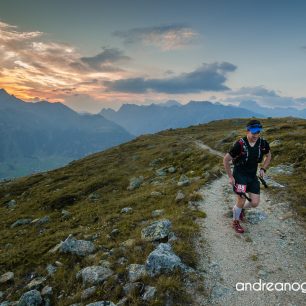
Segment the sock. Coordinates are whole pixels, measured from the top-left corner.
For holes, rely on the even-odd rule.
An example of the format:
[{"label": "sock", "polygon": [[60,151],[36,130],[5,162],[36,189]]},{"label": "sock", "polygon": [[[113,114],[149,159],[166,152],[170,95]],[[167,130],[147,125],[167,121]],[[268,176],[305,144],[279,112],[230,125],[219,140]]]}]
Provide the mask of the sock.
[{"label": "sock", "polygon": [[233,208],[233,220],[239,220],[239,218],[242,208],[239,208],[236,204]]},{"label": "sock", "polygon": [[243,208],[251,208],[252,207],[251,202],[248,202],[248,201],[244,204]]}]

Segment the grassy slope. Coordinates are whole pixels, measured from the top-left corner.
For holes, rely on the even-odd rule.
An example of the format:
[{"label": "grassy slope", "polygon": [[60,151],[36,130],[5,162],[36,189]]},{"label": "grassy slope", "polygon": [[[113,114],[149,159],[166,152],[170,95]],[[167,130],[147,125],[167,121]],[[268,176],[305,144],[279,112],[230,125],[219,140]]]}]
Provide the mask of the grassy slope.
[{"label": "grassy slope", "polygon": [[[98,288],[97,294],[88,301],[108,299],[116,303],[124,295],[121,282],[127,283],[126,266],[132,263],[144,264],[146,257],[154,248],[152,243],[141,241],[141,229],[155,220],[166,218],[172,221],[172,229],[179,239],[174,243],[174,251],[189,265],[194,267],[197,259],[191,243],[193,236],[197,234],[198,228],[194,221],[197,217],[205,217],[197,211],[191,210],[187,204],[190,199],[196,198],[192,193],[209,180],[219,175],[222,164],[221,159],[196,148],[193,143],[193,139],[199,139],[213,147],[225,152],[239,135],[244,135],[243,127],[248,120],[238,120],[217,121],[184,129],[167,130],[153,135],[146,135],[129,142],[71,163],[67,166],[56,170],[23,178],[0,185],[0,229],[1,233],[0,256],[0,274],[12,270],[16,276],[15,286],[11,289],[12,295],[11,300],[18,299],[23,291],[23,286],[28,283],[27,276],[32,272],[46,276],[45,266],[49,263],[53,263],[58,260],[65,264],[47,282],[58,296],[63,289],[66,295],[57,305],[69,305],[79,300],[78,296],[82,290],[81,284],[75,280],[75,274],[83,267],[97,263],[102,259],[110,260],[112,269],[118,274],[118,279],[111,278]],[[292,176],[279,177],[279,181],[288,184],[288,194],[293,200],[293,204],[301,215],[306,216],[303,183],[305,179],[305,153],[306,121],[290,119],[270,119],[262,120],[265,127],[264,137],[269,141],[280,139],[284,145],[272,150],[274,165],[281,163],[295,163],[295,171]],[[98,238],[94,243],[102,248],[95,257],[81,258],[66,254],[51,254],[47,251],[72,233],[77,239],[83,239],[98,233]],[[158,287],[158,299],[149,305],[163,305],[167,294],[172,293],[177,304],[182,304],[190,298],[183,291],[183,279],[179,273],[152,278],[146,277],[141,280],[144,284]],[[52,221],[43,226],[26,225],[11,229],[9,225],[21,218],[38,218],[49,215]],[[160,179],[162,185],[151,185],[152,179],[156,178],[155,169],[171,165],[177,167],[177,172]],[[177,187],[177,182],[181,174],[191,176],[201,176],[200,180],[185,187]],[[145,176],[144,184],[138,189],[128,192],[129,178],[139,175]],[[131,238],[135,238],[135,244],[124,253],[119,247],[120,243]],[[183,202],[175,203],[175,195],[180,188],[187,196]],[[67,220],[61,220],[61,209],[67,209],[73,216]],[[12,199],[17,200],[17,207],[10,211],[4,204]],[[163,217],[152,217],[151,212],[156,209],[165,209]],[[121,208],[129,206],[133,207],[133,214],[121,214]],[[142,305],[135,294],[130,297],[131,305]],[[164,158],[154,169],[149,165],[155,158]],[[95,202],[87,198],[93,191],[101,197]],[[117,260],[124,255],[128,260],[124,266],[118,265]],[[112,238],[108,236],[114,228],[120,229],[118,236]],[[149,196],[152,191],[164,192],[162,197]],[[113,256],[106,256],[103,251],[114,248]],[[229,135],[232,131],[237,131],[236,135]],[[76,298],[68,299],[68,295]]]}]

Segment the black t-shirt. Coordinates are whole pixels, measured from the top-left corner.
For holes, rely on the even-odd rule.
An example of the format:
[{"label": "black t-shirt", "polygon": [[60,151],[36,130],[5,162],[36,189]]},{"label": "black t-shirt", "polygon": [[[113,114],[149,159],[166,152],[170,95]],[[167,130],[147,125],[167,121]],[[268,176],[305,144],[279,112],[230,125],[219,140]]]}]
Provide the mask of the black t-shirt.
[{"label": "black t-shirt", "polygon": [[[258,138],[258,139],[253,147],[251,147],[246,137],[243,138],[247,146],[248,150],[248,159],[245,165],[235,165],[234,167],[234,171],[239,171],[240,173],[253,176],[256,175],[258,164],[258,158],[259,150],[260,138]],[[234,158],[235,158],[240,155],[241,151],[241,146],[238,139],[235,143],[229,152],[230,155]],[[262,145],[262,152],[263,154],[267,154],[270,150],[269,143],[265,140],[261,140],[262,142],[261,147]]]}]

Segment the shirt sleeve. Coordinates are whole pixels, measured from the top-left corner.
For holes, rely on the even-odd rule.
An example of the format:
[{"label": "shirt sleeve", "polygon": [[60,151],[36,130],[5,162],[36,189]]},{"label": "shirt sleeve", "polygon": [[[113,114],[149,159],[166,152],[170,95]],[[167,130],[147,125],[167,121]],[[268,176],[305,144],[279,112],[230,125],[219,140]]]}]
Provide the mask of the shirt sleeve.
[{"label": "shirt sleeve", "polygon": [[268,142],[266,140],[265,142],[265,146],[264,147],[265,149],[264,154],[268,154],[270,151],[270,147]]},{"label": "shirt sleeve", "polygon": [[239,141],[236,141],[234,145],[232,147],[228,153],[230,154],[232,158],[233,158],[237,157],[240,153],[241,151],[241,147]]}]

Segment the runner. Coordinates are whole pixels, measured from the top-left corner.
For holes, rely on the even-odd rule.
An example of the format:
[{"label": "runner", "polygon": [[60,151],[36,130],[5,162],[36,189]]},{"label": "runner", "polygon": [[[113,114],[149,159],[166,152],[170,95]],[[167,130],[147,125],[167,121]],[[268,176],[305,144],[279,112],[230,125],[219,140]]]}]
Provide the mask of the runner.
[{"label": "runner", "polygon": [[[244,230],[239,221],[243,221],[244,215],[244,208],[258,207],[260,199],[260,184],[257,177],[258,162],[259,163],[263,162],[258,175],[263,178],[271,159],[271,154],[268,142],[260,136],[262,129],[261,121],[255,120],[248,121],[246,128],[247,132],[245,137],[241,138],[237,141],[235,143],[231,149],[224,157],[223,163],[226,171],[229,177],[229,183],[233,186],[233,190],[237,193],[237,200],[236,204],[233,208],[233,221],[232,225],[237,233],[243,233]],[[232,161],[234,165],[233,174],[230,167],[230,161]],[[246,192],[251,201],[246,203]]]}]

